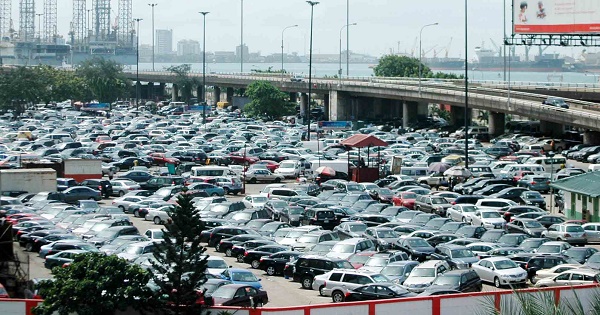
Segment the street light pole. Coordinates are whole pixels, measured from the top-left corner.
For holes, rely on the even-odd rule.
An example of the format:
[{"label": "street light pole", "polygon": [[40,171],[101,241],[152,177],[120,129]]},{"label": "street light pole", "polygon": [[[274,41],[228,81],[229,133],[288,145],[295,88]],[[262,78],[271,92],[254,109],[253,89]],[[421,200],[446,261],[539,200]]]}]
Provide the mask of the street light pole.
[{"label": "street light pole", "polygon": [[[346,35],[347,39],[346,44],[346,69],[347,70],[346,72],[347,78],[349,75],[349,61],[350,57],[349,48],[349,26],[346,31]],[[348,25],[350,24],[349,19],[349,0],[347,0],[346,21],[346,25]],[[356,23],[353,24],[356,25]]]},{"label": "street light pole", "polygon": [[469,85],[468,72],[468,0],[465,0],[464,4],[465,6],[465,30],[464,28],[465,34],[465,94],[465,110],[464,114],[465,142],[465,168],[468,169],[469,163],[468,142],[469,136],[468,132],[469,126],[469,98],[468,89]]},{"label": "street light pole", "polygon": [[430,26],[434,26],[438,25],[437,21],[436,23],[428,24],[423,26],[420,31],[419,36],[419,82],[419,95],[421,92],[421,88],[422,68],[422,33],[425,28]]},{"label": "street light pole", "polygon": [[243,32],[244,20],[244,0],[241,0],[241,33],[240,52],[240,73],[243,73],[244,53],[244,42],[243,38],[244,30]]},{"label": "street light pole", "polygon": [[36,15],[38,18],[38,38],[39,42],[41,42],[42,34],[42,30],[41,17],[44,15],[40,13],[36,14]]},{"label": "street light pole", "polygon": [[[340,82],[341,82],[342,72],[343,72],[342,67],[342,33],[345,27],[346,29],[347,27],[357,25],[357,23],[353,23],[351,24],[347,24],[342,26],[340,30],[339,45],[339,68],[338,73]],[[347,77],[348,75],[348,67],[347,69]],[[347,57],[348,59],[348,54]]]},{"label": "street light pole", "polygon": [[206,95],[206,60],[206,15],[210,12],[204,11],[200,12],[199,13],[203,15],[203,69],[202,76],[203,74],[202,89],[202,93],[201,97],[199,94],[199,96],[202,102],[203,110],[203,125],[206,130],[206,107],[207,105],[205,97]]},{"label": "street light pole", "polygon": [[314,9],[315,4],[316,5],[320,3],[316,1],[306,1],[311,7],[310,35],[309,56],[309,80],[308,99],[307,114],[305,113],[307,117],[307,141],[310,141],[310,119],[311,105],[312,83],[312,61],[313,39],[313,31]]},{"label": "street light pole", "polygon": [[152,7],[152,70],[155,71],[155,23],[154,25],[155,19],[154,9],[158,4],[156,3],[147,4]]},{"label": "street light pole", "polygon": [[139,23],[144,19],[138,18],[137,18],[133,20],[137,23],[136,40],[136,47],[137,45],[136,52],[136,110],[139,109],[140,90],[139,73]]},{"label": "street light pole", "polygon": [[282,81],[284,77],[284,36],[285,29],[286,30],[290,28],[298,27],[298,25],[291,25],[286,27],[282,30],[281,41],[281,67]]}]

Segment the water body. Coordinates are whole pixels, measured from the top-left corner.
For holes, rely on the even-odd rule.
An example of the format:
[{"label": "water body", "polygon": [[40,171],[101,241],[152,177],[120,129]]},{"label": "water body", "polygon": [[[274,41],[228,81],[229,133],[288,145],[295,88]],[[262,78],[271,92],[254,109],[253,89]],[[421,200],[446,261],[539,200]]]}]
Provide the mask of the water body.
[{"label": "water body", "polygon": [[[558,83],[599,84],[599,76],[585,73],[571,72],[511,72],[510,82],[547,82]],[[477,81],[504,81],[503,72],[469,70],[469,79]],[[240,63],[206,63],[207,73],[240,73]],[[338,74],[339,64],[335,63],[313,63],[313,76],[317,77],[332,76]],[[373,64],[350,64],[350,77],[368,77],[373,76]],[[244,63],[244,72],[248,72],[254,69],[263,71],[269,69],[277,70],[281,68],[281,63]],[[309,72],[308,63],[290,63],[285,65],[285,69],[289,72],[307,76]],[[155,71],[163,71],[172,66],[181,65],[172,63],[155,63]],[[152,70],[152,63],[140,63],[140,71],[147,71]],[[202,63],[191,63],[193,72],[202,72]],[[447,70],[442,72],[464,75],[464,70]],[[346,65],[343,63],[344,77],[346,74]],[[134,65],[131,69],[135,69]]]}]

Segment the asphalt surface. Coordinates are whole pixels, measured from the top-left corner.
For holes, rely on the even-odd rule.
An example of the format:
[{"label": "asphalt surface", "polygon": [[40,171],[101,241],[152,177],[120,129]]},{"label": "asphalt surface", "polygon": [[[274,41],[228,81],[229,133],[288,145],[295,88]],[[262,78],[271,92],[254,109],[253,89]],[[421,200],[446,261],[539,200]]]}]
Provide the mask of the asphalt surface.
[{"label": "asphalt surface", "polygon": [[[207,253],[210,255],[214,255],[222,257],[227,261],[228,265],[237,268],[242,268],[252,270],[255,275],[260,279],[264,289],[269,293],[269,302],[266,306],[273,307],[295,306],[328,303],[332,302],[331,297],[321,297],[317,291],[302,289],[300,284],[284,278],[280,276],[269,276],[261,270],[252,269],[248,264],[238,263],[235,258],[227,257],[222,253],[216,253],[213,248],[208,248]],[[44,261],[35,253],[24,252],[20,247],[18,243],[14,243],[17,252],[23,263],[29,262],[30,263],[22,265],[29,269],[30,278],[47,278],[51,277],[50,271],[44,267]],[[146,221],[140,218],[136,218],[130,215],[132,221],[142,234],[148,229],[162,227],[162,225],[156,225],[150,221]],[[258,194],[266,184],[246,184],[246,194]],[[581,163],[571,160],[567,163],[575,167],[582,168],[587,170],[587,163]],[[499,290],[492,285],[484,284],[483,291],[495,291]],[[316,143],[313,141],[305,146],[317,152]],[[105,199],[99,203],[107,206],[111,204],[113,197],[109,199]],[[235,196],[230,195],[227,199],[236,200],[240,200],[245,196],[241,195]],[[547,203],[550,206],[549,195],[545,195]],[[600,245],[589,245],[600,250]],[[293,184],[295,182],[287,179],[287,183]],[[556,213],[558,210],[554,207],[551,212]]]}]

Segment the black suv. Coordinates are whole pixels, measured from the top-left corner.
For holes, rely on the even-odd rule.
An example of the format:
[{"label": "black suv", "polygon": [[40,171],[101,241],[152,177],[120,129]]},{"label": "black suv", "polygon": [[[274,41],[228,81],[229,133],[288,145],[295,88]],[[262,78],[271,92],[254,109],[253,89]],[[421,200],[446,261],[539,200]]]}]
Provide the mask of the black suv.
[{"label": "black suv", "polygon": [[509,256],[509,258],[518,264],[527,271],[529,280],[534,284],[534,278],[538,270],[551,268],[561,264],[566,264],[570,263],[566,257],[558,255],[540,255],[533,253],[520,253]]},{"label": "black suv", "polygon": [[101,195],[105,197],[105,198],[109,198],[112,195],[113,191],[113,187],[111,183],[107,180],[97,179],[84,179],[80,184],[80,186],[85,186],[100,191]]},{"label": "black suv", "polygon": [[315,225],[323,227],[323,229],[332,230],[340,222],[337,222],[335,214],[333,210],[327,209],[307,209],[304,214],[300,219],[301,225]]},{"label": "black suv", "polygon": [[140,183],[141,189],[152,191],[156,191],[161,188],[165,187],[174,186],[180,186],[184,184],[184,180],[183,177],[175,176],[158,176],[148,180],[146,183]]},{"label": "black suv", "polygon": [[452,270],[439,275],[425,292],[431,291],[432,292],[436,292],[440,290],[454,290],[462,292],[478,292],[482,291],[482,281],[476,272],[471,269],[466,269],[464,270]]},{"label": "black suv", "polygon": [[208,242],[208,246],[215,247],[222,239],[231,237],[236,235],[247,234],[255,234],[257,233],[253,230],[241,227],[215,227],[212,231],[209,237]]},{"label": "black suv", "polygon": [[292,276],[294,282],[301,282],[303,289],[312,289],[312,285],[314,277],[325,273],[335,269],[355,269],[347,260],[336,259],[313,255],[300,256],[295,262],[285,265],[284,274],[287,277]]}]

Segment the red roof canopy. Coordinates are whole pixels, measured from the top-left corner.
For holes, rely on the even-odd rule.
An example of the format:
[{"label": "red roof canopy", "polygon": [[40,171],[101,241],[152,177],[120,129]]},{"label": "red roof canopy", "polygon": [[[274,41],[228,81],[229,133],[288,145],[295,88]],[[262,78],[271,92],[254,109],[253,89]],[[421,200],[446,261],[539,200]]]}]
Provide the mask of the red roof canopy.
[{"label": "red roof canopy", "polygon": [[359,148],[369,147],[384,146],[389,146],[386,142],[376,137],[371,135],[358,134],[350,137],[346,139],[341,142],[342,145],[347,146]]}]

